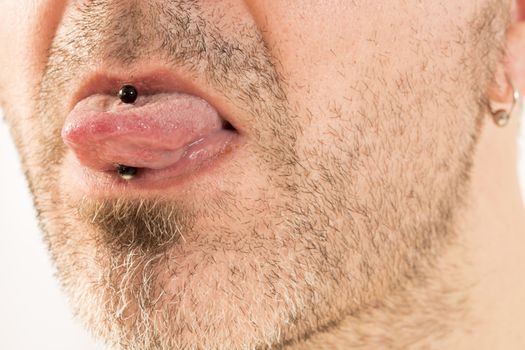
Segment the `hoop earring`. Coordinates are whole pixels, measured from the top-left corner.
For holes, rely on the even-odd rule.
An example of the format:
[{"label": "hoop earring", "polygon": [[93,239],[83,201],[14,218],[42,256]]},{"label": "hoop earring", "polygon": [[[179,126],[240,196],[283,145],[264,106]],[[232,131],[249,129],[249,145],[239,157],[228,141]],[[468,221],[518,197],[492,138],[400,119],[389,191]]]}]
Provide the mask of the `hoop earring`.
[{"label": "hoop earring", "polygon": [[504,127],[507,126],[514,111],[517,105],[519,104],[521,97],[519,90],[516,89],[511,81],[507,78],[513,91],[513,100],[512,105],[508,111],[504,109],[499,109],[495,111],[489,106],[490,111],[492,115],[493,120],[496,125],[500,127]]}]

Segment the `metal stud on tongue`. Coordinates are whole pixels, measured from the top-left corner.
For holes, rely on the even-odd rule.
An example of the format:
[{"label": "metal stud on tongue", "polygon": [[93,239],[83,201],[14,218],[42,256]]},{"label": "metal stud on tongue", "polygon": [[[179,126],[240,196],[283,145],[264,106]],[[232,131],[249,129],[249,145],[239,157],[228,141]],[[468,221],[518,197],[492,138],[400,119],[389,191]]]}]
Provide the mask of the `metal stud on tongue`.
[{"label": "metal stud on tongue", "polygon": [[133,104],[136,100],[138,96],[138,92],[136,88],[134,86],[130,85],[126,85],[122,86],[118,93],[118,96],[120,100],[124,103],[129,104]]},{"label": "metal stud on tongue", "polygon": [[138,171],[138,169],[134,167],[129,167],[124,165],[118,164],[116,166],[116,170],[119,175],[125,180],[130,180],[134,178]]}]

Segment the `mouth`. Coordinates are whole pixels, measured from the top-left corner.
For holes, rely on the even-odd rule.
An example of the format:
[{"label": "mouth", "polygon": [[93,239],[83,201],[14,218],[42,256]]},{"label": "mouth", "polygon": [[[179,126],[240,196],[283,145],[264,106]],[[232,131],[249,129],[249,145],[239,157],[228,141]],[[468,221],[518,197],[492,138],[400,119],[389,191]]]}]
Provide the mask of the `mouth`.
[{"label": "mouth", "polygon": [[[197,178],[200,173],[212,173],[215,166],[233,155],[245,139],[229,118],[225,118],[218,108],[211,104],[205,94],[200,94],[197,88],[174,77],[167,71],[157,71],[131,80],[99,74],[89,79],[87,83],[75,96],[62,130],[62,139],[68,147],[66,162],[70,170],[92,190],[107,192],[141,192],[178,186]],[[137,92],[133,99],[123,99],[118,92],[125,85],[133,87]]]}]

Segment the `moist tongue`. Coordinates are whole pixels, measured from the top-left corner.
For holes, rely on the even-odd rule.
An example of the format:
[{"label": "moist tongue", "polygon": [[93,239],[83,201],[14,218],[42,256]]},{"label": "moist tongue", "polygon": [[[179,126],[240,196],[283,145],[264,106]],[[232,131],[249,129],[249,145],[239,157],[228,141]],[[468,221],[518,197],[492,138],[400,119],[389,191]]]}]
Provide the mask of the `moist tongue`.
[{"label": "moist tongue", "polygon": [[79,102],[67,117],[62,132],[62,139],[74,152],[81,164],[100,171],[112,169],[116,163],[132,167],[156,169],[163,169],[176,163],[184,153],[187,146],[222,128],[222,120],[216,110],[204,100],[195,96],[179,93],[164,93],[150,96],[142,96],[133,104],[123,104],[116,96],[102,95],[93,95]]}]

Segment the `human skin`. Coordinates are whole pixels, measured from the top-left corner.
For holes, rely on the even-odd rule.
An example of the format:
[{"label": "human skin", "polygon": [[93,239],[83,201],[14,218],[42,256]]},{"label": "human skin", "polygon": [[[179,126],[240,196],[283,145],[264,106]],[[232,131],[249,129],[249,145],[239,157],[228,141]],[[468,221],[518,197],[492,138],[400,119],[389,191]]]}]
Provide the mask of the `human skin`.
[{"label": "human skin", "polygon": [[[116,349],[241,349],[262,348],[367,349],[388,348],[521,349],[525,342],[520,332],[525,321],[525,282],[521,272],[525,264],[520,249],[525,242],[525,221],[515,170],[517,113],[505,129],[491,123],[488,101],[510,102],[508,77],[520,91],[525,91],[525,53],[524,2],[498,1],[310,1],[189,1],[0,1],[0,102],[21,155],[45,237],[72,308],[92,332]],[[223,106],[245,140],[224,163],[180,185],[161,190],[121,189],[100,194],[84,184],[75,171],[74,154],[63,144],[60,132],[70,108],[71,96],[92,69],[130,79],[158,66],[171,70],[205,90],[212,103]]]}]

